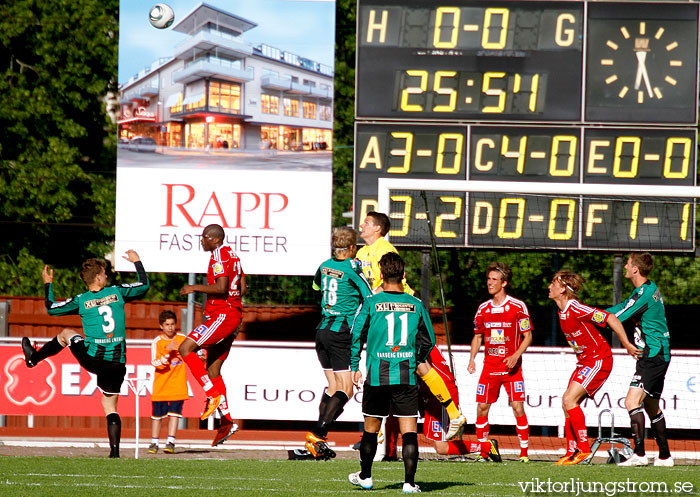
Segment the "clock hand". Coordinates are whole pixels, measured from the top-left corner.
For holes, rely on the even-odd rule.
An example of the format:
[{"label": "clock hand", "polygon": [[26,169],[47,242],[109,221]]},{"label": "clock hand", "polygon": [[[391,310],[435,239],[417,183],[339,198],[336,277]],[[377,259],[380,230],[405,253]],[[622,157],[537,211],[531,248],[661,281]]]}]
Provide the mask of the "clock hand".
[{"label": "clock hand", "polygon": [[649,96],[651,98],[653,98],[653,94],[650,83],[645,63],[647,53],[644,51],[636,51],[635,54],[637,58],[638,62],[637,70],[634,89],[638,90],[643,79]]}]

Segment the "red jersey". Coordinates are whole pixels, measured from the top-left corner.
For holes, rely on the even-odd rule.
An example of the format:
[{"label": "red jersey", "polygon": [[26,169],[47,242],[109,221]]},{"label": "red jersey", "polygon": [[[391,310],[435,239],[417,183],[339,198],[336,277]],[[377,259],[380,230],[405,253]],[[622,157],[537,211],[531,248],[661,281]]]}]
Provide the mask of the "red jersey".
[{"label": "red jersey", "polygon": [[[455,404],[459,407],[459,394],[455,379],[448,362],[441,353],[436,345],[431,350],[428,359],[433,368],[443,380]],[[437,400],[434,395],[425,384],[422,380],[419,384],[419,389],[422,401],[425,405],[426,413],[430,413],[434,418],[439,419],[442,406]]]},{"label": "red jersey", "polygon": [[206,302],[205,309],[205,314],[211,316],[224,313],[233,312],[242,313],[241,290],[241,279],[244,274],[241,267],[240,259],[230,247],[221,245],[214,250],[211,255],[208,267],[207,276],[207,283],[211,285],[215,284],[216,279],[223,277],[228,277],[228,294],[226,298],[209,295]]},{"label": "red jersey", "polygon": [[505,299],[500,305],[495,305],[492,299],[480,305],[474,319],[474,334],[484,334],[485,351],[484,370],[490,373],[511,373],[519,370],[522,362],[521,357],[514,367],[509,370],[503,360],[517,351],[522,341],[522,334],[533,331],[528,310],[524,302],[507,295]]},{"label": "red jersey", "polygon": [[570,346],[574,349],[579,363],[591,360],[605,359],[612,356],[610,346],[597,329],[596,326],[604,326],[610,316],[608,312],[582,304],[576,300],[569,300],[564,309],[559,314],[560,326]]}]

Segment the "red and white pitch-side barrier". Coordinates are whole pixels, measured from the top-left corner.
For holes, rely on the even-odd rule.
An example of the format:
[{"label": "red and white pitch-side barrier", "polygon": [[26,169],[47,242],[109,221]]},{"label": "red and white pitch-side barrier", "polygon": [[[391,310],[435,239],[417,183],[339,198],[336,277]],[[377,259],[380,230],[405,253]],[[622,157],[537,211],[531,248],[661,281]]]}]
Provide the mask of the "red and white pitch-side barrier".
[{"label": "red and white pitch-side barrier", "polygon": [[[274,420],[316,420],[318,416],[318,402],[326,383],[312,343],[235,341],[230,355],[222,369],[233,417],[239,419]],[[29,370],[25,365],[18,338],[0,338],[0,415],[30,415],[103,416],[95,378],[81,369],[69,351],[64,351]],[[526,410],[530,426],[561,426],[564,419],[560,401],[575,365],[575,357],[569,348],[549,347],[530,347],[523,357],[523,368],[527,398]],[[675,351],[667,374],[662,403],[668,428],[700,429],[700,350]],[[599,411],[611,408],[617,427],[629,427],[628,415],[623,403],[634,369],[634,360],[622,350],[616,350],[612,374],[594,401],[589,399],[583,405],[588,425],[597,427]],[[150,363],[150,340],[129,340],[127,344],[127,378],[148,378],[139,398],[140,417],[150,417],[153,367]],[[472,423],[475,410],[474,400],[484,351],[477,356],[477,373],[470,375],[467,371],[469,348],[465,346],[454,346],[453,356],[460,396],[460,407]],[[204,395],[194,379],[188,376],[191,399],[184,404],[184,417],[199,417],[204,403]],[[503,390],[499,399],[492,407],[489,418],[491,424],[513,425],[514,418]],[[361,391],[348,404],[339,421],[361,421]],[[135,394],[125,382],[120,393],[131,400],[120,400],[120,415],[135,416]],[[604,426],[609,426],[610,416],[604,416]]]}]

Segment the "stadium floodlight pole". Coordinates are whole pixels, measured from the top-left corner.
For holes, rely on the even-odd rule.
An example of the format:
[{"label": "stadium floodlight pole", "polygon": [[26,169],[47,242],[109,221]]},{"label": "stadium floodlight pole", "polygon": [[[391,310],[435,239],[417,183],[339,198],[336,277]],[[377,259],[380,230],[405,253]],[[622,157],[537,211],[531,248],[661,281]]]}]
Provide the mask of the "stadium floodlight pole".
[{"label": "stadium floodlight pole", "polygon": [[427,196],[425,190],[421,190],[421,195],[424,201],[426,211],[426,215],[431,242],[431,246],[435,269],[437,275],[441,307],[444,326],[449,359],[450,363],[450,368],[454,374],[455,371],[452,354],[450,331],[447,318],[444,288],[442,280],[436,244],[434,235]]}]

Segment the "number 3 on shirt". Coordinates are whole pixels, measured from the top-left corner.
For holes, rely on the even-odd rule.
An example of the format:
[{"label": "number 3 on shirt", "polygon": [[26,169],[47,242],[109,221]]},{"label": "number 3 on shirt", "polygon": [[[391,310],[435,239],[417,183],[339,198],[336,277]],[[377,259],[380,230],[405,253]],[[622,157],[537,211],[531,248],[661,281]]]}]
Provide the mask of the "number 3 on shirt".
[{"label": "number 3 on shirt", "polygon": [[[386,346],[393,347],[395,344],[395,320],[394,315],[396,314],[392,312],[386,315],[385,318],[387,322],[387,339]],[[407,344],[408,332],[408,315],[405,313],[399,315],[399,319],[401,326],[400,334],[401,334],[398,346],[404,346]]]},{"label": "number 3 on shirt", "polygon": [[106,334],[112,333],[115,328],[115,322],[113,318],[112,309],[109,305],[104,305],[99,307],[98,308],[98,312],[103,316],[104,322],[102,325],[103,332]]}]

